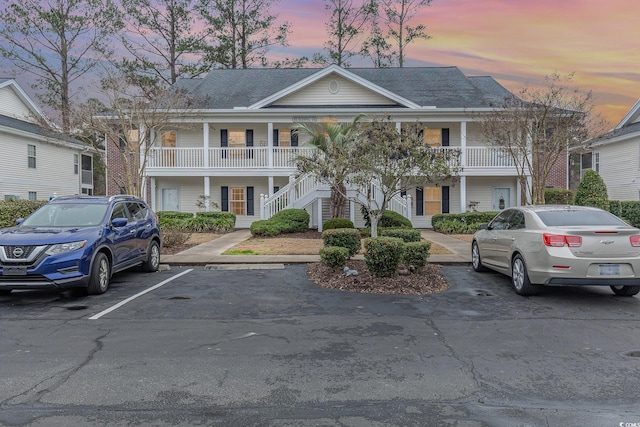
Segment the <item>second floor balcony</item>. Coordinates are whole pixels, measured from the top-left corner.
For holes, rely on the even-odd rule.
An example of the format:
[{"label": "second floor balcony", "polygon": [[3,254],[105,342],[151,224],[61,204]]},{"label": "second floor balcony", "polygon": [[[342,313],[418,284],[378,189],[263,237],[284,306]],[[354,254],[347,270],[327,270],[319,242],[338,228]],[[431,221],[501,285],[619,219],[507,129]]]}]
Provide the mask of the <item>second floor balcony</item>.
[{"label": "second floor balcony", "polygon": [[[164,171],[183,172],[187,173],[194,169],[235,171],[268,170],[274,170],[291,171],[295,170],[295,163],[298,156],[312,156],[316,149],[311,147],[246,147],[238,148],[217,147],[208,149],[200,148],[153,148],[148,151],[146,168],[149,173]],[[466,147],[461,156],[457,157],[459,165],[463,170],[476,169],[486,170],[491,169],[511,170],[515,169],[515,164],[509,153],[501,148],[481,146],[482,147]],[[459,150],[459,147],[437,147],[430,150]]]}]

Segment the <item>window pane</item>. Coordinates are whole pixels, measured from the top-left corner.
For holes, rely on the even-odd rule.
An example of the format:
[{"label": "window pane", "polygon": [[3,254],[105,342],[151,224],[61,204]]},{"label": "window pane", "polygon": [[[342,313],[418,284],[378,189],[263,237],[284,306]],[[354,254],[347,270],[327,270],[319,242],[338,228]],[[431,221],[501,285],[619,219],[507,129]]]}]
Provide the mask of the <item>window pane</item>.
[{"label": "window pane", "polygon": [[177,138],[176,131],[162,131],[161,137],[162,143],[162,147],[168,147],[172,148],[176,147],[176,142]]},{"label": "window pane", "polygon": [[279,146],[287,147],[291,145],[291,134],[290,130],[280,130],[279,133]]},{"label": "window pane", "polygon": [[237,215],[245,215],[246,213],[245,207],[246,203],[245,194],[245,188],[230,188],[229,210]]},{"label": "window pane", "polygon": [[441,134],[441,129],[424,129],[424,143],[431,146],[440,146],[441,144],[442,139]]},{"label": "window pane", "polygon": [[441,213],[441,187],[424,187],[423,192],[424,214],[427,215],[433,215]]}]

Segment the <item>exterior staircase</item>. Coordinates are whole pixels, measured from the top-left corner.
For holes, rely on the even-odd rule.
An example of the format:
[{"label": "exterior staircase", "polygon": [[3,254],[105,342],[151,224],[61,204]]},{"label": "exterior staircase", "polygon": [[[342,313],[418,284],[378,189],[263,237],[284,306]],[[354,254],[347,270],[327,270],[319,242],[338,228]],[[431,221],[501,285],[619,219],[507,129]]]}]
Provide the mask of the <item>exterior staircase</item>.
[{"label": "exterior staircase", "polygon": [[[330,198],[331,192],[329,185],[318,182],[315,176],[307,174],[297,178],[292,175],[289,179],[289,183],[271,196],[263,194],[260,195],[260,219],[268,219],[281,210],[289,208],[296,208],[303,209],[320,199]],[[367,197],[368,193],[374,202],[380,204],[382,200],[382,194],[379,186],[372,182],[371,191],[360,189],[347,185],[347,199],[366,205],[368,201]],[[396,195],[387,203],[387,209],[398,213],[411,220],[411,197]],[[318,217],[318,231],[322,231],[322,218]]]}]

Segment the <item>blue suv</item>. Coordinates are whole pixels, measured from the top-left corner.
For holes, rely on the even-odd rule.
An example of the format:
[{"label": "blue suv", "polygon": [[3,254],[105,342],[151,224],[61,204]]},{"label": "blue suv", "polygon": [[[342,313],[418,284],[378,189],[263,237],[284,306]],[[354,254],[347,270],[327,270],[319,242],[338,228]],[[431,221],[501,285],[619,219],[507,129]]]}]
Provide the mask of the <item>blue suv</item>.
[{"label": "blue suv", "polygon": [[103,294],[108,288],[112,274],[140,264],[145,272],[158,271],[162,241],[156,215],[144,201],[136,197],[119,195],[108,197],[69,196],[56,198],[35,211],[25,219],[17,221],[17,226],[0,230],[0,293],[8,293],[15,289],[38,289],[49,288],[60,289],[84,287],[89,294]]}]

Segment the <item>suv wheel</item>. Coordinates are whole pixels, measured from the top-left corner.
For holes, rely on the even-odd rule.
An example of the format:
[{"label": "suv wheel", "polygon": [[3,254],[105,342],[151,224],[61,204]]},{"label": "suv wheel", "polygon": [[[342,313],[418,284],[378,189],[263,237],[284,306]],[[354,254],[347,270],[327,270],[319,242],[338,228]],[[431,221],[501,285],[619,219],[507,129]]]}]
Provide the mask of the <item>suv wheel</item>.
[{"label": "suv wheel", "polygon": [[109,262],[106,255],[100,251],[95,257],[91,269],[89,284],[86,292],[91,295],[96,295],[105,293],[109,286],[110,274],[110,269]]},{"label": "suv wheel", "polygon": [[153,240],[149,245],[147,253],[147,260],[143,262],[142,266],[143,272],[154,272],[158,270],[160,262],[160,250],[159,245],[157,241]]}]

